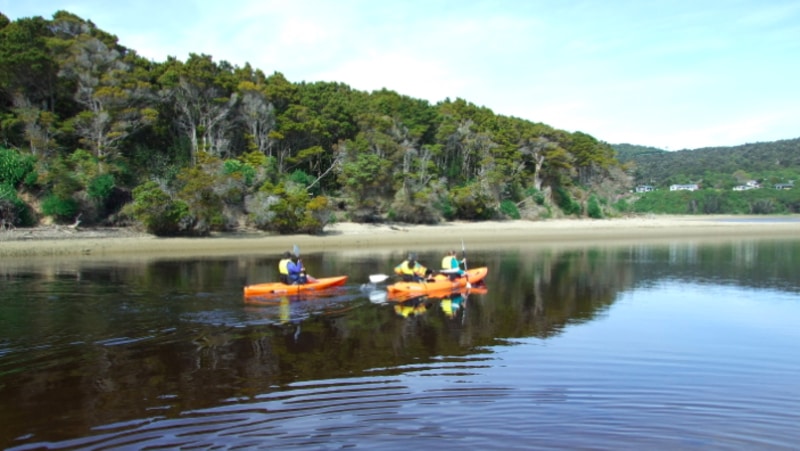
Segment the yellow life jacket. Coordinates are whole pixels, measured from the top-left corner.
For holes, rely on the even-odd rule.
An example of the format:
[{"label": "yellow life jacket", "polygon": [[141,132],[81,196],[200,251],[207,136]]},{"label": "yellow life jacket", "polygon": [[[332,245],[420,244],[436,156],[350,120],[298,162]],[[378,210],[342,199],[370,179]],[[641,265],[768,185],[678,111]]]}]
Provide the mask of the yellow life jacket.
[{"label": "yellow life jacket", "polygon": [[442,269],[454,269],[459,268],[459,264],[455,256],[447,255],[442,260],[442,264],[441,262]]},{"label": "yellow life jacket", "polygon": [[417,261],[413,266],[410,265],[408,259],[394,268],[394,272],[399,275],[415,275],[421,277],[426,277],[427,268],[423,266]]},{"label": "yellow life jacket", "polygon": [[402,263],[395,267],[395,273],[399,274],[412,275],[414,274],[414,268],[409,265],[409,261],[407,260],[402,262]]},{"label": "yellow life jacket", "polygon": [[284,258],[279,261],[279,266],[278,264],[279,269],[279,273],[283,275],[287,275],[289,274],[288,267],[288,263],[292,260],[288,258]]}]

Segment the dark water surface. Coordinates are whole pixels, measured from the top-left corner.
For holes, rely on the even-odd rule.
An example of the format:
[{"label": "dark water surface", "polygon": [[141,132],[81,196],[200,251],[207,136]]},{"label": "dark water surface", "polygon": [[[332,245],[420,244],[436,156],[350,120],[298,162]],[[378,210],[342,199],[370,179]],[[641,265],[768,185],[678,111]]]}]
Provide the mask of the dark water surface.
[{"label": "dark water surface", "polygon": [[[307,267],[317,276],[350,274],[349,284],[322,297],[274,299],[264,306],[243,303],[242,285],[276,279],[277,256],[138,261],[50,260],[0,262],[0,449],[174,449],[179,448],[398,449],[798,449],[800,439],[800,241],[746,240],[726,243],[689,243],[573,249],[472,250],[469,265],[490,267],[485,290],[453,299],[425,298],[402,305],[382,302],[380,287],[366,285],[370,273],[387,273],[402,257],[402,253],[336,253],[303,255]],[[421,260],[434,267],[441,254],[420,252]]]}]

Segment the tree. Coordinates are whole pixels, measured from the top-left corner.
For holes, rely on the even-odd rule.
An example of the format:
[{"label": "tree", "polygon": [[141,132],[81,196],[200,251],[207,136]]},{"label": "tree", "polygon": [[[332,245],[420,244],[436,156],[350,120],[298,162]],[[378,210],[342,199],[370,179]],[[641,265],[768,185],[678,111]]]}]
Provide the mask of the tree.
[{"label": "tree", "polygon": [[275,108],[268,100],[266,96],[259,87],[251,82],[243,82],[239,85],[239,89],[241,96],[241,102],[240,106],[241,116],[247,130],[251,146],[250,151],[256,150],[267,155],[270,145],[270,132],[275,129],[276,125]]},{"label": "tree", "polygon": [[192,53],[184,65],[175,61],[171,63],[172,68],[161,77],[165,97],[173,101],[177,114],[175,118],[178,128],[187,136],[191,143],[191,164],[197,164],[197,152],[204,151],[215,156],[224,156],[229,149],[228,134],[231,130],[231,115],[238,101],[238,95],[227,90],[221,84],[221,71],[209,55],[199,55]]},{"label": "tree", "polygon": [[72,127],[81,138],[81,142],[102,161],[115,157],[119,152],[122,141],[132,133],[155,119],[156,112],[151,108],[143,107],[151,88],[144,81],[133,79],[130,65],[122,57],[121,49],[106,44],[103,40],[87,34],[79,34],[69,42],[66,53],[61,55],[61,68],[59,74],[75,82],[74,99],[85,108],[70,120]]}]

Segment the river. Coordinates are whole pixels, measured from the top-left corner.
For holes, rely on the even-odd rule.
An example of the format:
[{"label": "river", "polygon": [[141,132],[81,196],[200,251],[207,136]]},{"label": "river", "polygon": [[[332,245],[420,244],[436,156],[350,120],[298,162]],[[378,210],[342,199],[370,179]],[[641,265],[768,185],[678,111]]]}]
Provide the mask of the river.
[{"label": "river", "polygon": [[[302,257],[313,276],[350,275],[347,285],[318,296],[269,299],[258,305],[244,303],[242,286],[276,279],[277,255],[175,259],[66,259],[10,260],[0,263],[3,286],[0,304],[0,442],[2,449],[142,449],[146,448],[425,449],[795,449],[800,441],[800,327],[800,240],[751,240],[558,248],[521,245],[514,249],[469,248],[468,265],[489,267],[485,285],[454,298],[422,298],[397,305],[381,296],[386,284],[367,284],[370,273],[387,273],[404,255],[398,251],[309,254]],[[418,251],[421,260],[434,267],[442,255]]]}]

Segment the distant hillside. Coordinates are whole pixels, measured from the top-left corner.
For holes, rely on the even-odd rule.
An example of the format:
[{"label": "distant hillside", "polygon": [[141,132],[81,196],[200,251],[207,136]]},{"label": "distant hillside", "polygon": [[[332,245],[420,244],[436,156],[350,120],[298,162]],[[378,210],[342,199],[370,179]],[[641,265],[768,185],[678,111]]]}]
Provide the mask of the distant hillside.
[{"label": "distant hillside", "polygon": [[633,164],[633,175],[637,184],[646,183],[664,186],[670,183],[688,181],[700,182],[707,174],[733,174],[739,171],[749,174],[757,174],[781,172],[800,172],[800,138],[770,142],[754,143],[731,147],[713,147],[690,150],[674,151],[667,151],[655,148],[628,144],[612,144],[620,162]]},{"label": "distant hillside", "polygon": [[617,152],[617,157],[620,162],[623,163],[645,156],[657,154],[666,153],[667,151],[659,148],[622,143],[624,144],[612,144],[612,148]]}]

